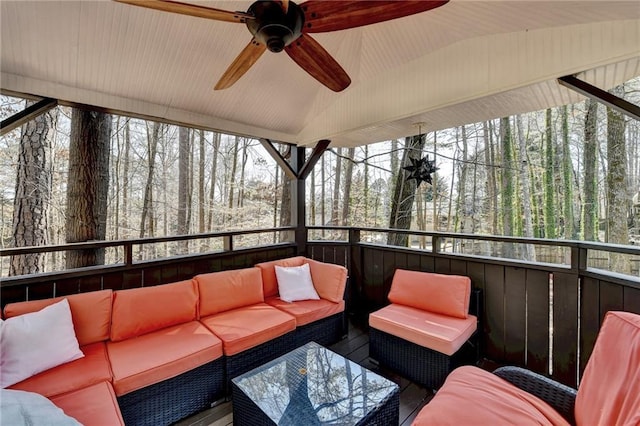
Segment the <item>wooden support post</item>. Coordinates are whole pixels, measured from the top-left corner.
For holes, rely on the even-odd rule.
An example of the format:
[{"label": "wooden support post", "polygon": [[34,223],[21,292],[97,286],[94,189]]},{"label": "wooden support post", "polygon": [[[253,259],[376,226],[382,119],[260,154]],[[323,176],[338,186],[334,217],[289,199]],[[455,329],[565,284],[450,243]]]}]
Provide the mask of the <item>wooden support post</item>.
[{"label": "wooden support post", "polygon": [[14,129],[58,105],[58,101],[56,99],[46,98],[9,117],[1,122],[0,127],[0,136],[2,136]]},{"label": "wooden support post", "polygon": [[233,251],[233,237],[232,235],[228,235],[223,237],[223,247],[224,251]]},{"label": "wooden support post", "polygon": [[[291,207],[292,209],[292,225],[295,226],[295,240],[298,255],[306,255],[306,249],[308,237],[306,226],[306,190],[305,179],[300,177],[298,173],[298,177],[292,181]],[[296,147],[292,153],[292,164],[296,172],[299,172],[305,160],[305,149],[302,147]]]},{"label": "wooden support post", "polygon": [[575,77],[575,76],[570,75],[558,78],[558,83],[583,95],[591,98],[637,120],[640,120],[640,107],[637,106],[621,98],[601,89]]}]

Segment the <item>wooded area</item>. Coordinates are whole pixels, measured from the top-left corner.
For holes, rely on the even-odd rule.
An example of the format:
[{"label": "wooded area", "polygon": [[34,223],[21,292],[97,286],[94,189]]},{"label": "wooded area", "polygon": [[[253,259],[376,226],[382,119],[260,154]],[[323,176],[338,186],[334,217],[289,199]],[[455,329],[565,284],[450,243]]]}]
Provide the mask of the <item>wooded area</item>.
[{"label": "wooded area", "polygon": [[[580,103],[488,121],[410,137],[354,148],[329,147],[307,180],[307,225],[335,225],[413,229],[633,244],[640,244],[640,123],[589,100]],[[289,225],[291,221],[289,180],[257,140],[119,116],[57,107],[0,138],[0,247],[5,248],[103,239],[107,240]],[[59,254],[14,256],[2,269],[2,276],[39,272],[122,261],[123,252]],[[147,247],[136,254],[138,259],[219,249],[219,242],[205,240]],[[424,156],[435,159],[438,170],[431,185],[410,180],[403,167]],[[530,245],[502,248],[500,255],[528,260],[545,259]],[[640,104],[640,78],[617,88],[612,92],[636,104]],[[425,241],[391,233],[382,240],[373,234],[370,241],[424,247]],[[3,119],[24,108],[26,101],[2,96],[0,110]],[[609,268],[621,272],[629,271],[628,258],[610,259]],[[336,238],[344,234],[327,232],[312,236]],[[271,243],[258,234],[252,244]],[[282,143],[279,148],[285,157],[290,148]]]}]

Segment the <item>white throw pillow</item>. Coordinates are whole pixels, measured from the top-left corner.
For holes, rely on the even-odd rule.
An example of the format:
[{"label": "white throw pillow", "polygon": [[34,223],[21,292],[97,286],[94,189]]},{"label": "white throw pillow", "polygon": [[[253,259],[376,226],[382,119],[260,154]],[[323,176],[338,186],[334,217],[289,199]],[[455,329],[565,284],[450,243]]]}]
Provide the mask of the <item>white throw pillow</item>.
[{"label": "white throw pillow", "polygon": [[16,316],[0,322],[0,387],[5,388],[53,367],[84,357],[80,350],[73,326],[72,318],[68,300],[64,299],[59,302],[46,307],[39,311]]},{"label": "white throw pillow", "polygon": [[293,267],[287,267],[275,266],[275,270],[277,279],[280,299],[287,302],[291,302],[301,300],[318,300],[320,298],[315,289],[313,284],[308,263],[301,266]]}]

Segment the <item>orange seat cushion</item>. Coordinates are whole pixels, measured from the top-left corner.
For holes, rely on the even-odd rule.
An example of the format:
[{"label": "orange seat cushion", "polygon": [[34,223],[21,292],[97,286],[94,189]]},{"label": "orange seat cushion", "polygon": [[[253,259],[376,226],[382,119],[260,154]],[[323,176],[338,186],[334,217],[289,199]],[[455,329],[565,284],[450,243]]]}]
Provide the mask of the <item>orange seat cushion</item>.
[{"label": "orange seat cushion", "polygon": [[193,279],[197,282],[200,297],[199,302],[199,307],[200,317],[204,317],[218,313],[242,307],[264,302],[263,291],[262,276],[260,272],[257,268],[245,268],[247,269],[232,270],[198,275]]},{"label": "orange seat cushion", "polygon": [[85,357],[58,366],[35,375],[11,386],[10,389],[20,390],[38,393],[46,397],[50,397],[73,391],[79,389],[104,381],[110,381],[112,377],[110,365],[107,355],[106,346],[104,342],[100,342],[82,346],[79,349],[84,353]]},{"label": "orange seat cushion", "polygon": [[261,271],[262,277],[264,299],[278,295],[278,284],[275,272],[275,266],[288,267],[293,267],[300,266],[305,263],[305,257],[301,256],[260,263],[254,265]]},{"label": "orange seat cushion", "polygon": [[85,426],[116,426],[125,424],[121,414],[113,388],[109,382],[103,381],[85,388],[51,398],[51,401],[65,412],[69,416],[74,418]]},{"label": "orange seat cushion", "polygon": [[191,321],[133,338],[118,342],[107,342],[107,349],[113,372],[113,383],[116,394],[120,396],[176,376],[219,358],[223,355],[221,341],[198,321]]},{"label": "orange seat cushion", "polygon": [[86,345],[107,340],[110,332],[112,309],[112,290],[102,290],[41,300],[13,303],[6,305],[4,311],[5,318],[9,318],[28,313],[39,311],[44,308],[60,301],[65,298],[68,300],[71,312],[76,337],[80,346]]},{"label": "orange seat cushion", "polygon": [[266,303],[295,317],[297,326],[302,326],[344,311],[345,305],[344,299],[337,303],[322,299],[318,300],[306,300],[291,302],[286,302],[277,297],[273,297],[266,300]]},{"label": "orange seat cushion", "polygon": [[464,276],[446,275],[424,272],[396,269],[388,297],[390,302],[409,306],[427,311],[460,318],[467,318],[469,309],[471,286],[470,278]]},{"label": "orange seat cushion", "polygon": [[240,308],[200,319],[204,325],[223,341],[224,355],[230,356],[234,355],[283,335],[294,330],[296,326],[296,318],[265,303],[261,303],[252,306]]},{"label": "orange seat cushion", "polygon": [[313,284],[319,296],[324,299],[337,303],[343,302],[347,276],[347,268],[335,264],[320,262],[310,259],[305,259],[305,263],[309,263]]},{"label": "orange seat cushion", "polygon": [[371,327],[419,345],[451,356],[470,338],[477,328],[477,318],[471,315],[464,319],[437,314],[398,304],[391,304],[369,315],[369,323]]},{"label": "orange seat cushion", "polygon": [[640,315],[627,312],[609,311],[606,316],[597,338],[595,346],[585,369],[578,391],[575,404],[575,416],[577,425],[640,425]]},{"label": "orange seat cushion", "polygon": [[197,310],[198,296],[196,283],[191,280],[186,280],[179,282],[149,287],[121,290],[114,292],[112,323],[110,340],[115,342],[134,337],[175,325],[192,321],[197,319]]},{"label": "orange seat cushion", "polygon": [[564,426],[569,424],[564,418],[545,402],[534,396],[522,390],[493,374],[476,367],[464,366],[453,371],[431,401],[419,412],[412,425],[416,426],[429,425],[453,426],[470,425],[548,425]]}]

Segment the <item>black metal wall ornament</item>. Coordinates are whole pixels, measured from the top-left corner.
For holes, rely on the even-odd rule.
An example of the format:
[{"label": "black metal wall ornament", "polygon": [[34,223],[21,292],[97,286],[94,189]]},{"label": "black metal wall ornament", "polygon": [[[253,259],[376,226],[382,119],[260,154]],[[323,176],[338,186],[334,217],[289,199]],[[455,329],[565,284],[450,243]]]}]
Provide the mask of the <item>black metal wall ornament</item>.
[{"label": "black metal wall ornament", "polygon": [[417,186],[418,188],[423,181],[432,184],[432,178],[431,174],[436,172],[438,169],[435,165],[435,159],[430,161],[428,155],[424,158],[418,159],[410,158],[412,165],[403,167],[404,170],[410,172],[409,176],[407,177],[407,181],[414,179],[417,181]]}]

